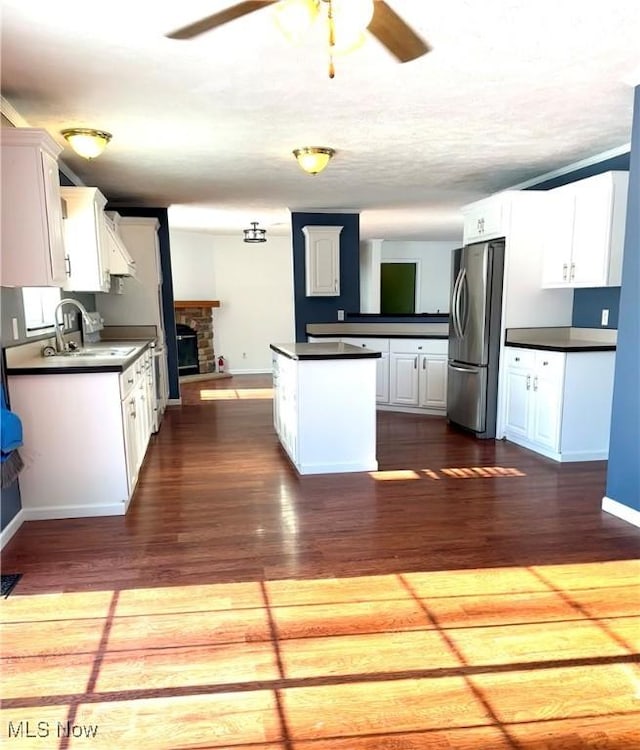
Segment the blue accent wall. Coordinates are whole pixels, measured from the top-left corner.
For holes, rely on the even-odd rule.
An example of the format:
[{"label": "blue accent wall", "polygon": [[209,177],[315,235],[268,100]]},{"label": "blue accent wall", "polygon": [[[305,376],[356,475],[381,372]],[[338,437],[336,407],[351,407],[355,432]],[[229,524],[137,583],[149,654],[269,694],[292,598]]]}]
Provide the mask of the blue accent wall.
[{"label": "blue accent wall", "polygon": [[[295,326],[297,343],[306,341],[306,324],[312,323],[338,322],[337,311],[356,312],[360,310],[359,253],[359,214],[341,214],[292,212],[292,222]],[[301,229],[306,225],[315,226],[343,226],[340,236],[340,295],[335,297],[305,297],[305,237]]]},{"label": "blue accent wall", "polygon": [[640,86],[636,86],[634,94],[634,109],[631,144],[631,152],[625,241],[620,298],[620,314],[617,345],[612,417],[606,493],[607,497],[640,512],[640,246]]},{"label": "blue accent wall", "polygon": [[526,188],[528,190],[548,190],[599,174],[610,171],[629,171],[630,159],[630,154],[628,152],[581,168],[565,174],[554,177]]},{"label": "blue accent wall", "polygon": [[[618,329],[620,287],[603,287],[601,288],[582,288],[574,290],[572,327]],[[601,326],[601,314],[603,309],[609,309],[609,322],[607,326]]]},{"label": "blue accent wall", "polygon": [[157,218],[160,225],[158,233],[162,279],[162,290],[163,312],[167,352],[169,388],[169,398],[176,399],[180,397],[178,374],[178,361],[172,276],[168,212],[167,208],[125,207],[117,206],[107,206],[107,210],[117,211],[121,216],[148,217]]}]

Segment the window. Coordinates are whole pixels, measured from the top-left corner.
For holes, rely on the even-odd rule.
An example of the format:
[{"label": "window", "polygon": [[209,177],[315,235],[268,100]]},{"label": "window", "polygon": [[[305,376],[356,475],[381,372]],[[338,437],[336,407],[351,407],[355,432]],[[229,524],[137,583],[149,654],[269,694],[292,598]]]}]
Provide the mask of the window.
[{"label": "window", "polygon": [[51,332],[55,324],[54,317],[55,308],[60,300],[60,289],[55,287],[26,287],[22,288],[26,335],[31,336],[40,335]]}]

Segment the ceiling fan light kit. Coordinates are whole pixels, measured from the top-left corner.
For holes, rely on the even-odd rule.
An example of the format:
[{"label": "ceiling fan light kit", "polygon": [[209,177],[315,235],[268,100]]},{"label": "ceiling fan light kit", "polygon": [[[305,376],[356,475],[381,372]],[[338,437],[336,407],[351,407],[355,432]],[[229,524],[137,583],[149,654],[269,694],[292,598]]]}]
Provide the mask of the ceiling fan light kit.
[{"label": "ceiling fan light kit", "polygon": [[304,147],[293,150],[293,153],[300,167],[307,173],[312,175],[316,175],[324,170],[335,153],[334,149],[326,147]]},{"label": "ceiling fan light kit", "polygon": [[244,234],[243,241],[247,243],[261,243],[266,242],[266,229],[257,228],[259,222],[251,222],[251,228],[243,230]]},{"label": "ceiling fan light kit", "polygon": [[171,32],[168,37],[174,39],[189,39],[268,6],[275,5],[276,23],[290,39],[298,41],[317,25],[317,20],[322,17],[324,38],[328,40],[329,54],[329,77],[334,78],[333,54],[350,50],[360,43],[366,29],[401,62],[409,62],[429,52],[431,48],[384,0],[244,0],[219,12]]},{"label": "ceiling fan light kit", "polygon": [[75,152],[84,158],[90,160],[96,158],[102,153],[113,136],[105,131],[88,128],[72,128],[61,131],[61,135],[65,138]]}]

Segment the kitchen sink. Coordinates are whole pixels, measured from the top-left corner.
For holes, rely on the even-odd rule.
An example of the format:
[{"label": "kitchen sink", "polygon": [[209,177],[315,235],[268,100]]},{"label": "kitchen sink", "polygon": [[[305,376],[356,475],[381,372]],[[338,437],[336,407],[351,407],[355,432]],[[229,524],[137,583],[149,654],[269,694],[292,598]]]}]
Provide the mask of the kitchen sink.
[{"label": "kitchen sink", "polygon": [[126,357],[135,351],[135,347],[106,347],[104,348],[81,349],[77,350],[59,353],[55,356],[78,358],[96,358],[119,357]]}]

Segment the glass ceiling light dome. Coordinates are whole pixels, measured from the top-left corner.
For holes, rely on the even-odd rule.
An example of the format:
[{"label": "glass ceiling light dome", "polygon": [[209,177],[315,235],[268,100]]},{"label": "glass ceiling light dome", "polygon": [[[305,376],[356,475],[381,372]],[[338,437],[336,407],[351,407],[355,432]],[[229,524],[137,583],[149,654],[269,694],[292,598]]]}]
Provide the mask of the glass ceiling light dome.
[{"label": "glass ceiling light dome", "polygon": [[88,128],[73,128],[60,131],[75,152],[84,158],[89,160],[95,158],[101,154],[113,136],[105,131]]},{"label": "glass ceiling light dome", "polygon": [[324,170],[335,153],[335,149],[324,147],[304,147],[293,150],[293,153],[298,163],[303,170],[309,174],[315,175]]},{"label": "glass ceiling light dome", "polygon": [[251,228],[243,230],[244,232],[244,242],[251,243],[259,243],[266,242],[266,230],[257,228],[258,222],[251,222]]}]

